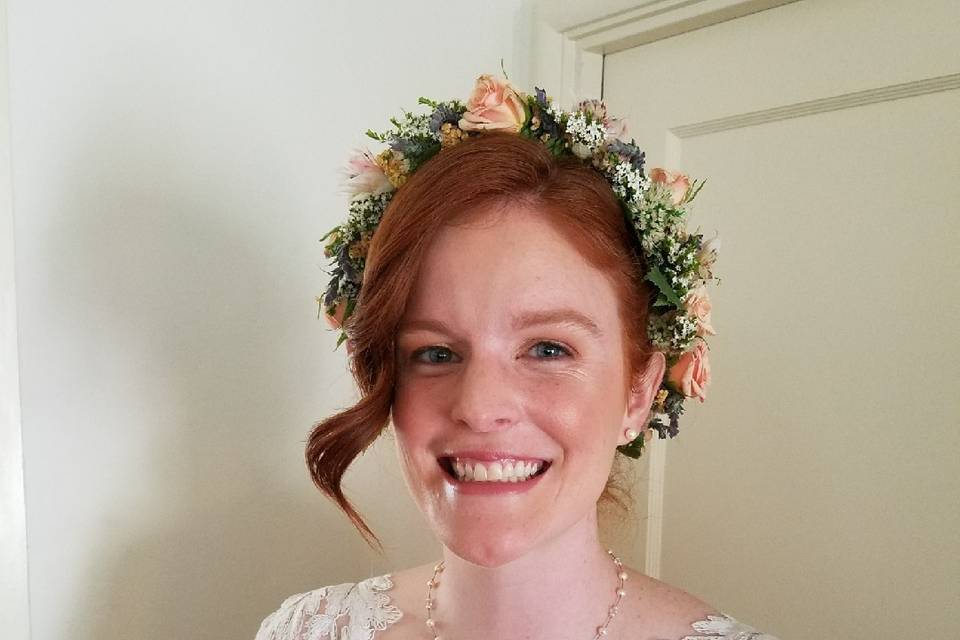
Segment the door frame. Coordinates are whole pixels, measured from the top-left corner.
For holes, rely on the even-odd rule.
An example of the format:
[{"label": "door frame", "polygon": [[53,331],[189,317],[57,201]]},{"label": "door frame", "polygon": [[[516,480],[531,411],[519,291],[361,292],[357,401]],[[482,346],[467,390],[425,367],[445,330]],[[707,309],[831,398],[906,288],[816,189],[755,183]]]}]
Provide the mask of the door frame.
[{"label": "door frame", "polygon": [[3,635],[14,640],[26,640],[30,638],[25,507],[19,376],[18,335],[14,257],[14,224],[10,143],[10,116],[7,11],[7,0],[0,0],[0,617]]},{"label": "door frame", "polygon": [[[799,0],[651,0],[627,2],[614,0],[595,0],[590,3],[579,3],[574,0],[531,0],[528,4],[530,19],[530,73],[536,86],[551,87],[551,95],[566,109],[585,98],[603,97],[603,62],[606,55],[794,2]],[[661,566],[664,482],[667,444],[654,437],[648,444],[646,537],[643,572],[659,579]],[[682,133],[671,129],[668,133],[665,166],[678,166]],[[527,50],[526,43],[518,43],[518,51]]]}]

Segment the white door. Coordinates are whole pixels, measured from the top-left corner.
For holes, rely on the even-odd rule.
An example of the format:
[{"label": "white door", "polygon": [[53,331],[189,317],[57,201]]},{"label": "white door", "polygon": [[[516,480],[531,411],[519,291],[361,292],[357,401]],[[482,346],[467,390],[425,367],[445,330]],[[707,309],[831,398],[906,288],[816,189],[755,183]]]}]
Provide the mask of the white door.
[{"label": "white door", "polygon": [[956,638],[960,601],[960,209],[960,4],[955,0],[897,2],[804,0],[604,55],[602,93],[612,113],[626,114],[651,166],[675,168],[708,181],[696,202],[691,224],[723,239],[717,271],[724,282],[711,290],[717,336],[710,341],[714,382],[705,405],[689,402],[679,437],[666,445],[659,575],[782,638]]}]

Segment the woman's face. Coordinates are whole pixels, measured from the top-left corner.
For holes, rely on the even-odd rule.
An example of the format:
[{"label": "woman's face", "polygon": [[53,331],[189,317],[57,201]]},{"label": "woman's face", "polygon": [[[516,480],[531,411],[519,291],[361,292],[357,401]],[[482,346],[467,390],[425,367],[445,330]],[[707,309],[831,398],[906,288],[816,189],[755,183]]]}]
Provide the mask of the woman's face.
[{"label": "woman's face", "polygon": [[[409,489],[441,542],[457,555],[480,566],[498,566],[555,537],[583,519],[595,516],[596,501],[604,489],[617,445],[626,442],[625,428],[641,429],[649,407],[650,392],[640,398],[629,392],[625,376],[623,333],[615,290],[607,276],[589,264],[575,248],[536,211],[509,208],[472,217],[468,225],[444,227],[429,249],[397,335],[398,378],[393,413],[398,451]],[[512,468],[514,478],[492,482],[495,475],[507,476]],[[541,461],[539,475],[523,477]],[[473,468],[474,480],[457,476]],[[477,481],[478,463],[488,480]]]}]

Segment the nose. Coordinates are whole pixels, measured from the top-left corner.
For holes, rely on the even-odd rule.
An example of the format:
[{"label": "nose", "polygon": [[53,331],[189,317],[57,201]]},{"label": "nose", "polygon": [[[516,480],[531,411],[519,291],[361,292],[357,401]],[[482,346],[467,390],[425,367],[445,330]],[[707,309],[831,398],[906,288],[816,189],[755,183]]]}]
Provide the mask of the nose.
[{"label": "nose", "polygon": [[515,424],[519,416],[519,405],[516,388],[510,383],[509,366],[493,357],[487,356],[474,356],[469,359],[461,369],[452,401],[451,416],[456,423],[467,426],[475,431],[484,432],[503,430]]}]

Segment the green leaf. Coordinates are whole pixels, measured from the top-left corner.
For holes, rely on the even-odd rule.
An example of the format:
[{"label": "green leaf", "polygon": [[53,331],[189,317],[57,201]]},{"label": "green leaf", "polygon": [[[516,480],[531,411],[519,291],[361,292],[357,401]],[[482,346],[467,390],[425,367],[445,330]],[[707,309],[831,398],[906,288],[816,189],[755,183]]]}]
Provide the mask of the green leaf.
[{"label": "green leaf", "polygon": [[382,141],[382,137],[377,133],[370,129],[366,130],[366,135],[371,138],[378,141]]},{"label": "green leaf", "polygon": [[341,344],[347,340],[347,335],[345,332],[341,332],[340,336],[339,336],[336,344],[335,349],[340,347]]},{"label": "green leaf", "polygon": [[658,266],[654,265],[649,271],[646,276],[646,280],[650,281],[658,288],[660,292],[668,302],[678,309],[682,306],[682,302],[670,285],[665,275],[660,270]]},{"label": "green leaf", "polygon": [[421,104],[429,106],[435,109],[439,103],[424,97],[418,97],[418,104]]},{"label": "green leaf", "polygon": [[356,298],[348,298],[347,303],[342,321],[342,323],[346,323],[347,319],[350,317],[353,312],[357,302]]},{"label": "green leaf", "polygon": [[631,458],[637,459],[641,457],[643,452],[645,441],[644,435],[642,432],[635,440],[625,445],[621,445],[617,447],[617,450],[621,452],[622,454]]},{"label": "green leaf", "polygon": [[681,204],[682,205],[692,202],[701,189],[705,185],[706,179],[698,183],[695,181],[691,189],[689,189],[684,199]]},{"label": "green leaf", "polygon": [[658,293],[658,295],[655,301],[652,306],[655,307],[670,307],[674,306],[662,293]]}]

